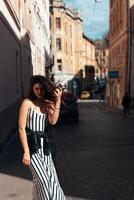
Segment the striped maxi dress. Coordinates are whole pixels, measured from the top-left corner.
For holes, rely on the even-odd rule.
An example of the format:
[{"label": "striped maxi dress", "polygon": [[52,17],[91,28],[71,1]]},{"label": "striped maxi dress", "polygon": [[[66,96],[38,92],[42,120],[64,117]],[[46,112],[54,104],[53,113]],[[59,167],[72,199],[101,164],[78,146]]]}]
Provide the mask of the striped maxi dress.
[{"label": "striped maxi dress", "polygon": [[[33,200],[65,200],[65,197],[61,187],[59,183],[57,175],[52,158],[51,153],[48,155],[44,155],[43,148],[43,138],[41,138],[41,147],[38,151],[37,153],[33,154],[32,153],[30,165],[29,167],[32,173],[33,179]],[[37,112],[36,111],[34,108],[30,108],[27,115],[27,122],[26,126],[30,129],[34,131],[44,131],[45,127],[45,122],[46,114],[44,114]]]}]

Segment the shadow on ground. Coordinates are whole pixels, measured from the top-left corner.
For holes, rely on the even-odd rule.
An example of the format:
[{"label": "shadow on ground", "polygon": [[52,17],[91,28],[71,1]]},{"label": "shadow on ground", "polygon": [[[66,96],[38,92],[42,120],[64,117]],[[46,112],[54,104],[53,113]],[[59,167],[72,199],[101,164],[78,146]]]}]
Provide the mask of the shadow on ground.
[{"label": "shadow on ground", "polygon": [[12,140],[11,138],[3,149],[3,151],[1,155],[0,156],[0,173],[4,173],[5,174],[14,176],[26,179],[32,180],[30,172],[28,168],[23,165],[21,161],[22,161],[22,154],[20,141],[18,135],[19,134],[15,134],[12,138]]},{"label": "shadow on ground", "polygon": [[[97,108],[95,104],[85,103],[87,104],[79,104],[80,112],[80,122],[77,124],[58,124],[53,130],[54,139],[57,146],[57,154],[55,159],[56,167],[61,185],[67,197],[71,197],[70,200],[133,200],[134,198],[134,163],[133,159],[134,145],[133,122],[133,115],[125,116],[118,113],[111,113]],[[2,155],[0,157],[0,173],[7,174],[29,180],[31,180],[31,175],[29,171],[21,162],[22,158],[21,147],[17,133],[12,140],[6,145]]]}]

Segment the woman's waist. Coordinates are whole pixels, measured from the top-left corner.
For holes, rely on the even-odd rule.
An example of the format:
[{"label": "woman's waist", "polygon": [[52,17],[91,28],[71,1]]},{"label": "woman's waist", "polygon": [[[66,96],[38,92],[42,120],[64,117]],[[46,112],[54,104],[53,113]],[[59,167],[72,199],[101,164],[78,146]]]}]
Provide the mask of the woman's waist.
[{"label": "woman's waist", "polygon": [[47,136],[45,130],[34,130],[28,127],[25,128],[27,135],[37,135],[41,137],[46,137]]},{"label": "woman's waist", "polygon": [[[28,142],[29,148],[30,146],[30,151],[31,153],[35,153],[39,150],[38,149],[42,148],[41,141],[42,141],[44,154],[48,155],[50,153],[51,149],[51,138],[49,138],[45,131],[36,131],[31,129],[27,127],[26,126],[26,131]],[[42,138],[43,140],[41,140]]]}]

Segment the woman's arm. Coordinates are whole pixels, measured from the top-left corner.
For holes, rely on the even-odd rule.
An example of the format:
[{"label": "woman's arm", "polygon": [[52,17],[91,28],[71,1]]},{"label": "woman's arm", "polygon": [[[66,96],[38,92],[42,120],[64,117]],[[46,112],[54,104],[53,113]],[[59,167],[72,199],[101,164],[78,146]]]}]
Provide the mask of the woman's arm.
[{"label": "woman's arm", "polygon": [[51,104],[51,108],[49,109],[48,116],[49,123],[53,125],[56,124],[57,121],[59,117],[60,107],[61,101],[62,89],[56,89],[55,91],[56,101],[55,105]]},{"label": "woman's arm", "polygon": [[25,130],[27,117],[27,113],[30,106],[30,101],[28,100],[24,100],[22,103],[21,108],[20,106],[19,119],[19,134],[20,138],[24,153],[23,156],[23,162],[25,165],[29,165],[30,163],[30,153],[28,144],[26,132]]}]

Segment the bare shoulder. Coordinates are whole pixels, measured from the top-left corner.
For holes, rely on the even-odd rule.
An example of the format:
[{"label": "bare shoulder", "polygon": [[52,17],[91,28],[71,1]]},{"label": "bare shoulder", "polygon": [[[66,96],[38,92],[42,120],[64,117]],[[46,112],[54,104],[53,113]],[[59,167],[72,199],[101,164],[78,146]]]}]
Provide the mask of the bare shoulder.
[{"label": "bare shoulder", "polygon": [[24,99],[22,102],[21,107],[30,108],[32,104],[32,101],[28,99]]},{"label": "bare shoulder", "polygon": [[31,105],[32,102],[28,99],[24,99],[22,102],[21,107],[20,105],[19,116],[19,125],[22,126],[23,126],[26,121],[27,117],[28,110],[30,109]]}]

